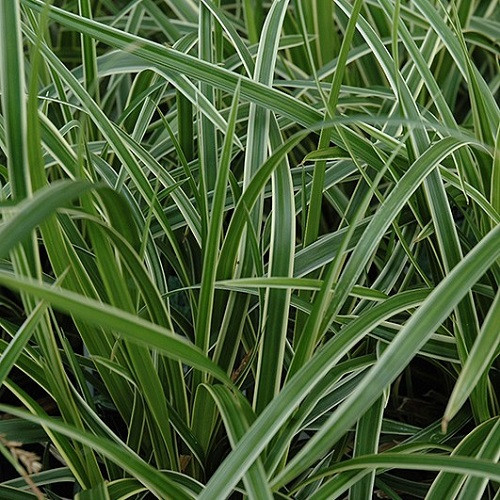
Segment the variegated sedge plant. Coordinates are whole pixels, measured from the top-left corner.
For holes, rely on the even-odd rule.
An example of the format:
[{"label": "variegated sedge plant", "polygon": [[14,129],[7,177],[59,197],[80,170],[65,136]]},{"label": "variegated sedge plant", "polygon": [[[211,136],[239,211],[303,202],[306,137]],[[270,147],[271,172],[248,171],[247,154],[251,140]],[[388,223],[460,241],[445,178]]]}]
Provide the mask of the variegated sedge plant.
[{"label": "variegated sedge plant", "polygon": [[0,328],[0,404],[1,498],[160,499],[249,499],[498,498],[500,431],[498,393],[500,212],[499,110],[497,103],[500,23],[495,0],[121,0],[5,0],[0,3]]}]

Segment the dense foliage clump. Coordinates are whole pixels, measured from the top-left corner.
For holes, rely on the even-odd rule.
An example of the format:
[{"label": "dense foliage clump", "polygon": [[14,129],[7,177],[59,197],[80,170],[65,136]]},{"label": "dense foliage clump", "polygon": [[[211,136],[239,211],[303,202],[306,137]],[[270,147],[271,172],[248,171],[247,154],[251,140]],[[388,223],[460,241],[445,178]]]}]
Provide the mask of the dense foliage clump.
[{"label": "dense foliage clump", "polygon": [[496,0],[58,0],[0,0],[0,498],[160,499],[265,499],[400,498],[461,499],[498,498],[500,442],[498,387],[500,244],[500,112],[497,104],[500,25]]}]

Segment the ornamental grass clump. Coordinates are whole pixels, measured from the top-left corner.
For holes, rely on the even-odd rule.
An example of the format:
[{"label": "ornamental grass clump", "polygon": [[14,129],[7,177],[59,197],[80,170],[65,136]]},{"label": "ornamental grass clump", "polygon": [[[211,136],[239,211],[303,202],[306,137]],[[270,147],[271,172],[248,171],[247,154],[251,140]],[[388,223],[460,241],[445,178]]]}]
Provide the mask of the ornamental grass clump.
[{"label": "ornamental grass clump", "polygon": [[0,498],[163,499],[173,500],[386,498],[471,499],[498,498],[500,442],[498,390],[500,242],[500,112],[497,104],[500,25],[495,0],[268,0],[120,0],[2,0],[0,8]]}]

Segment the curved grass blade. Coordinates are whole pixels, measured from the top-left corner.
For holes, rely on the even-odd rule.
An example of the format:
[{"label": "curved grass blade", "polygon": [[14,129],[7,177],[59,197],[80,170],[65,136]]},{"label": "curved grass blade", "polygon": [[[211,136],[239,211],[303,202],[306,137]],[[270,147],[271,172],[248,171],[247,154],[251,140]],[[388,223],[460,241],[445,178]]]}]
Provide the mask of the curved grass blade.
[{"label": "curved grass blade", "polygon": [[49,217],[59,208],[61,208],[91,190],[96,189],[97,186],[85,181],[71,181],[63,180],[53,183],[47,187],[36,192],[33,197],[20,203],[16,208],[16,214],[0,226],[0,257],[4,257],[18,244],[25,241],[26,235],[32,231],[41,223]]},{"label": "curved grass blade", "polygon": [[[209,393],[216,403],[228,432],[232,447],[234,447],[237,443],[245,434],[249,426],[255,419],[255,415],[247,400],[243,398],[240,394],[234,394],[227,388],[221,385],[212,386],[204,385],[204,389]],[[269,487],[268,482],[264,468],[260,460],[252,465],[243,478],[243,479],[249,498],[256,500],[272,499],[273,495]]]},{"label": "curved grass blade", "polygon": [[497,354],[500,343],[499,333],[500,317],[500,292],[497,292],[496,297],[483,324],[479,335],[476,339],[474,344],[461,371],[460,375],[456,382],[444,413],[442,424],[443,432],[445,432],[449,421],[454,417],[459,410],[464,404],[478,382],[487,371],[491,363]]}]

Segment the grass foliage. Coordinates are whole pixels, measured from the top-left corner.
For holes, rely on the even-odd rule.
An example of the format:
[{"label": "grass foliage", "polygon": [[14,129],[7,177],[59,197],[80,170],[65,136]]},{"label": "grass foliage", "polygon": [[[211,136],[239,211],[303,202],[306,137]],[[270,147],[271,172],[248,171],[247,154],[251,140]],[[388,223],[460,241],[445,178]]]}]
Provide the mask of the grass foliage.
[{"label": "grass foliage", "polygon": [[497,104],[500,21],[495,0],[57,0],[1,0],[0,5],[0,404],[1,498],[160,499],[304,499],[498,498],[500,442],[498,387],[500,243],[500,112]]}]

